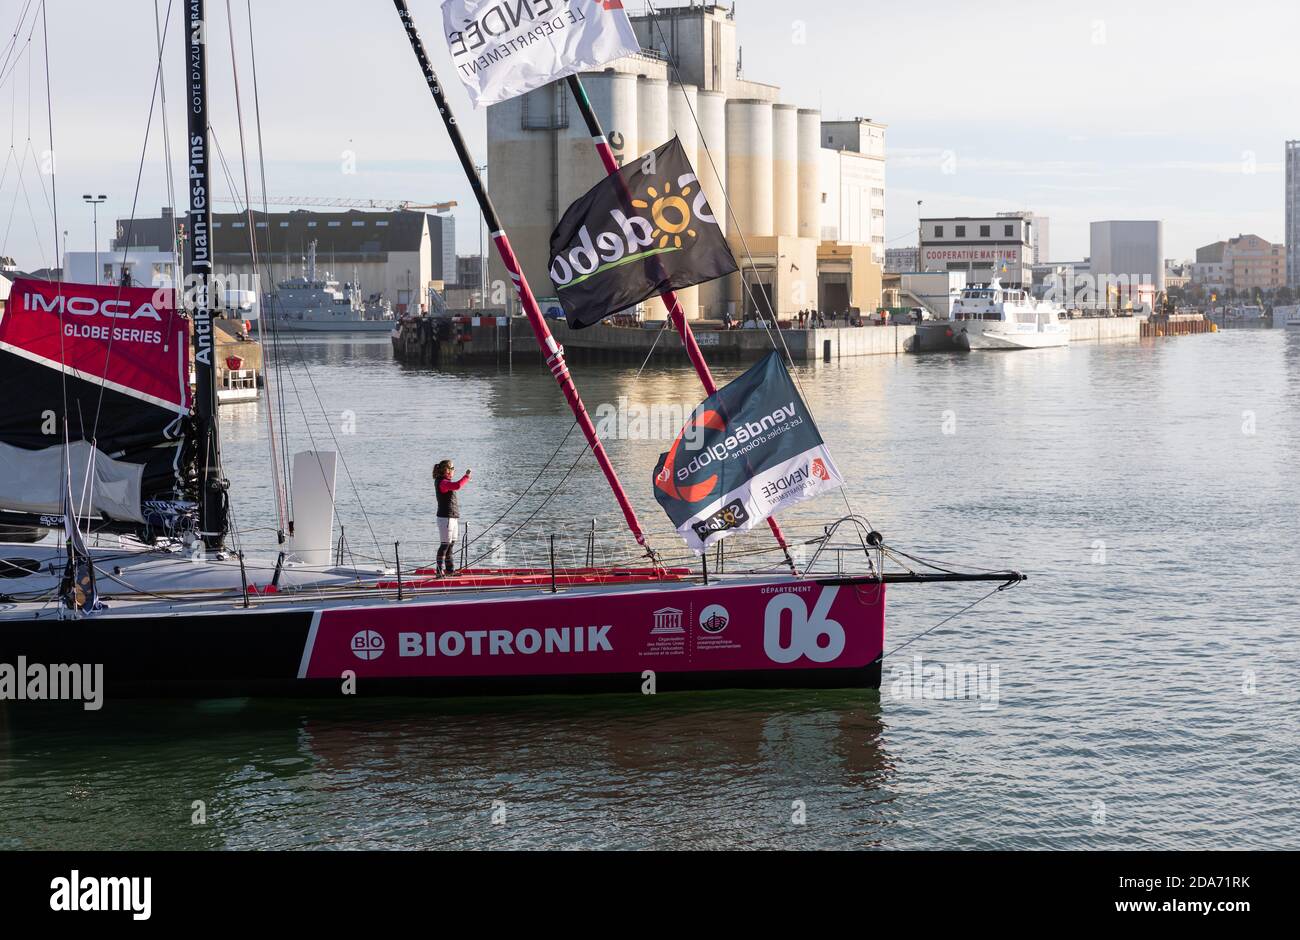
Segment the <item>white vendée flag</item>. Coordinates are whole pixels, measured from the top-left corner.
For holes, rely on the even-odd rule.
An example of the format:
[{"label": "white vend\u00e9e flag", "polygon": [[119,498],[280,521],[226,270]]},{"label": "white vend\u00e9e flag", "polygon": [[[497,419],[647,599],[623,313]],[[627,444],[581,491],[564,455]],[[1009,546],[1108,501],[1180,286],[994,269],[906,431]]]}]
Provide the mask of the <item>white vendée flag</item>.
[{"label": "white vend\u00e9e flag", "polygon": [[442,6],[445,38],[457,71],[475,108],[507,100],[577,72],[598,68],[615,59],[639,52],[640,45],[620,0],[445,0]]}]

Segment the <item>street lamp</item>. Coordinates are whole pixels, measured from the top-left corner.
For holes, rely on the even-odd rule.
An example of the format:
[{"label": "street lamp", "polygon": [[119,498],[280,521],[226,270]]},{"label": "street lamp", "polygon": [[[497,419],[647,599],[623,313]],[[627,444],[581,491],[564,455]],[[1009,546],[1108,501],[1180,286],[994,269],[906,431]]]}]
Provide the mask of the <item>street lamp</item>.
[{"label": "street lamp", "polygon": [[921,218],[922,214],[923,200],[917,200],[917,215],[918,225],[917,223],[918,239],[916,261],[916,267],[917,271],[923,271],[924,269],[921,258],[922,226],[922,222]]},{"label": "street lamp", "polygon": [[98,264],[97,206],[106,200],[106,195],[102,194],[95,196],[86,194],[82,197],[84,201],[92,206],[94,225],[94,254],[95,276],[95,284],[99,286],[100,278],[100,272]]}]

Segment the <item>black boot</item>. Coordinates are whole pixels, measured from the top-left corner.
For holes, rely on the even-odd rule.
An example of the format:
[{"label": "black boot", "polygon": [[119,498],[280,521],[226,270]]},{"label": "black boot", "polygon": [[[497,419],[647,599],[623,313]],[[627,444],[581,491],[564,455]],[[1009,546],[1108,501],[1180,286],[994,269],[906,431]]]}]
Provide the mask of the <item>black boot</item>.
[{"label": "black boot", "polygon": [[439,547],[437,558],[437,577],[443,577],[446,572],[448,550],[449,546],[444,544]]},{"label": "black boot", "polygon": [[453,576],[455,573],[454,565],[455,551],[455,543],[453,542],[448,545],[446,556],[446,572],[447,576]]}]

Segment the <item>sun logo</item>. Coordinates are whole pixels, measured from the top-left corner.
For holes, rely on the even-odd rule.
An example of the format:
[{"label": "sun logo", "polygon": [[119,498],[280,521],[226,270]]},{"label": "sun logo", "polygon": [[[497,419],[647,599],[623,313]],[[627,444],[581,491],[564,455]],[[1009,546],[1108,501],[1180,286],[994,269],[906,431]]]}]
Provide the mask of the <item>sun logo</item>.
[{"label": "sun logo", "polygon": [[634,199],[632,204],[635,208],[644,209],[649,208],[655,229],[651,233],[651,238],[658,238],[658,248],[667,248],[671,240],[674,248],[682,248],[682,232],[691,238],[696,237],[696,231],[690,228],[691,216],[690,206],[686,199],[693,191],[689,185],[682,188],[678,194],[673,194],[671,180],[664,183],[662,195],[653,185],[647,187],[647,192],[653,203],[643,199]]}]

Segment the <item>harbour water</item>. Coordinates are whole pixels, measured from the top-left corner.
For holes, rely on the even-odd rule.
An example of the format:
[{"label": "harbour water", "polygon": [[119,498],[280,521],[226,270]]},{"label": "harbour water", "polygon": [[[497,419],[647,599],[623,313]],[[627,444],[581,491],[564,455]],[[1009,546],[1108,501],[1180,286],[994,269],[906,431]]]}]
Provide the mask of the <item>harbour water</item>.
[{"label": "harbour water", "polygon": [[[1273,330],[1004,354],[877,357],[799,367],[800,384],[849,483],[848,501],[895,545],[930,557],[1027,571],[1031,579],[923,636],[919,635],[985,593],[981,586],[898,587],[890,593],[887,650],[921,637],[887,658],[881,692],[762,692],[460,700],[217,701],[186,703],[109,701],[100,713],[28,709],[0,712],[0,848],[593,847],[648,848],[1300,848],[1298,621],[1291,574],[1300,558],[1300,337]],[[428,557],[433,525],[429,469],[442,456],[476,472],[461,504],[471,531],[504,513],[543,467],[573,422],[549,375],[535,365],[510,372],[406,369],[393,362],[387,338],[299,337],[284,343],[286,428],[292,448],[340,446],[339,506],[349,548],[362,555]],[[268,544],[275,524],[267,464],[264,400],[221,410],[233,503],[243,538]],[[563,480],[538,517],[587,524],[615,540],[619,519],[591,459],[564,476],[581,451],[576,432],[509,518],[525,517]],[[693,405],[701,395],[689,371],[593,366],[575,370],[588,405]],[[668,441],[641,437],[607,443],[644,520],[667,529],[649,491],[651,468]],[[979,701],[910,677],[930,664],[970,665],[992,679]],[[800,507],[791,522],[830,520],[846,510],[832,498]]]}]

